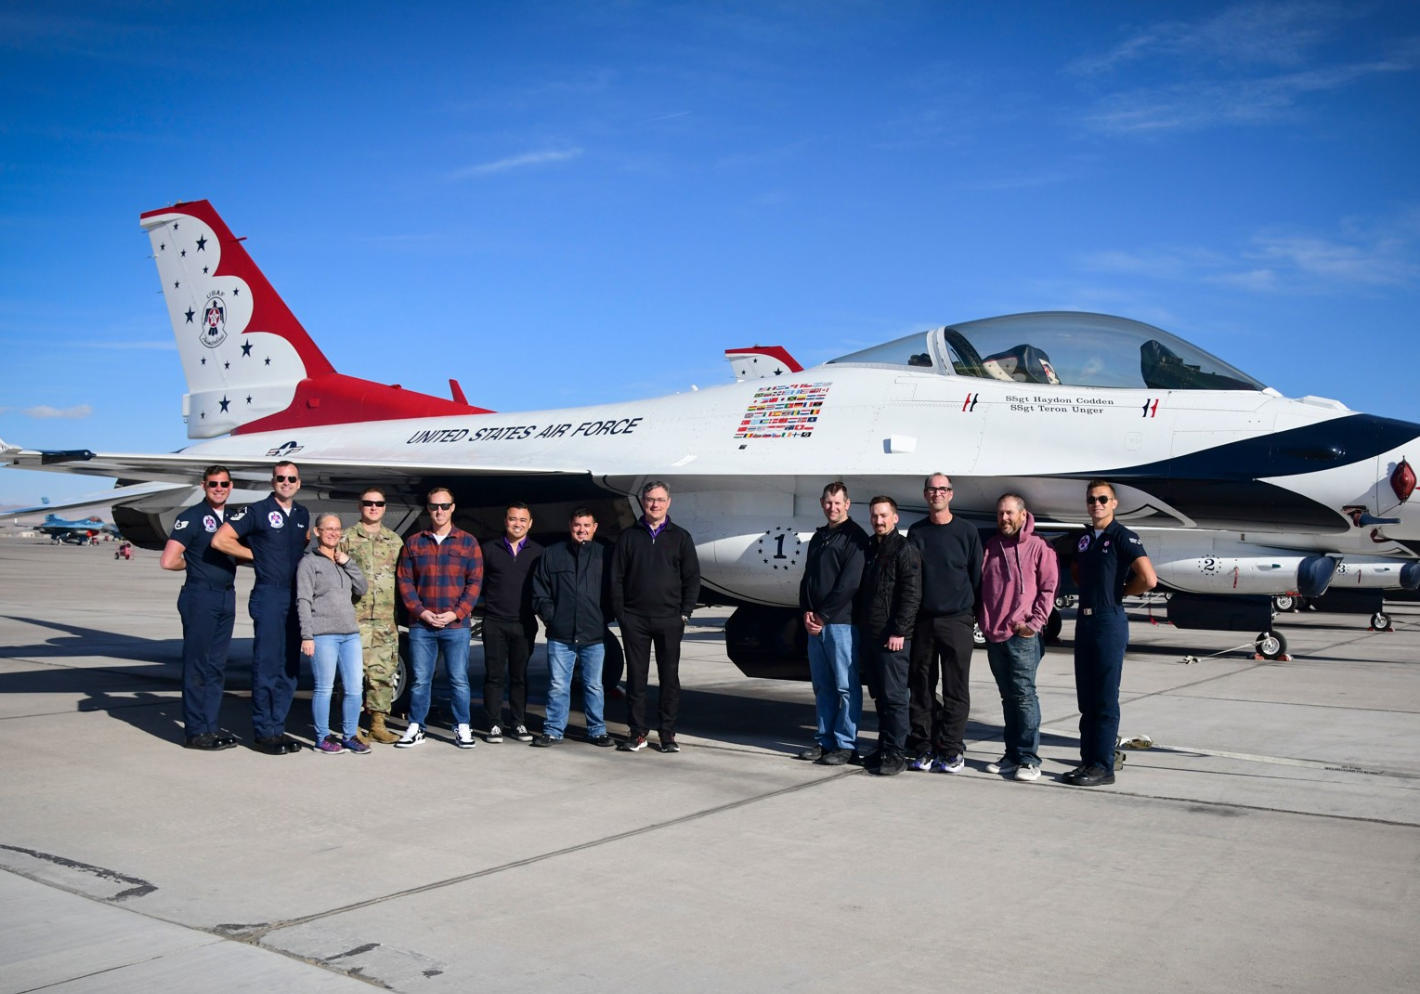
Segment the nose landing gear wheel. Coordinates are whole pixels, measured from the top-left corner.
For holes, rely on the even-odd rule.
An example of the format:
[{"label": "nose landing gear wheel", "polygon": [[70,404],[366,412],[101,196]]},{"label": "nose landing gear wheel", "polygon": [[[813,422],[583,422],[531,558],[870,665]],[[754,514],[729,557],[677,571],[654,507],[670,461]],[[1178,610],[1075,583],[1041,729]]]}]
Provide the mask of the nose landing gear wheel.
[{"label": "nose landing gear wheel", "polygon": [[1285,638],[1279,633],[1271,631],[1266,631],[1259,634],[1255,641],[1255,652],[1264,658],[1274,660],[1279,659],[1286,655],[1287,645]]}]

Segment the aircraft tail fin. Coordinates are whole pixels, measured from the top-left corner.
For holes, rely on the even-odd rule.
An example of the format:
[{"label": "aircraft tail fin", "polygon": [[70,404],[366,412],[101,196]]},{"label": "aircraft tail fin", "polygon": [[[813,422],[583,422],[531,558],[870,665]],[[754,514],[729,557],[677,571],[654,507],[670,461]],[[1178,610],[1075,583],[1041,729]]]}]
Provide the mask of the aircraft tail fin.
[{"label": "aircraft tail fin", "polygon": [[803,368],[795,358],[781,346],[756,346],[744,348],[725,349],[725,356],[731,365],[734,378],[738,382],[760,378],[768,378],[801,372]]},{"label": "aircraft tail fin", "polygon": [[143,213],[139,222],[149,234],[189,391],[183,399],[183,412],[191,438],[352,422],[488,412],[458,399],[451,400],[338,374],[208,201],[193,201]]}]

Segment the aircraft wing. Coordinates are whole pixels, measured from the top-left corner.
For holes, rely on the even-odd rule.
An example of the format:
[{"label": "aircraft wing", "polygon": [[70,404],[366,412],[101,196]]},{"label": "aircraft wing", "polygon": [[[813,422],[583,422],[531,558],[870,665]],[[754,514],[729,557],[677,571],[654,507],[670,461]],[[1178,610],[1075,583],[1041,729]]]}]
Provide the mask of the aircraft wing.
[{"label": "aircraft wing", "polygon": [[[96,453],[88,450],[45,451],[25,449],[0,443],[0,466],[191,486],[206,466],[218,461],[229,468],[234,480],[263,487],[270,477],[272,463],[285,455],[269,455],[258,458],[199,454]],[[305,488],[328,492],[331,496],[358,495],[360,488],[372,484],[386,484],[396,489],[419,488],[430,479],[446,481],[460,478],[525,479],[554,476],[570,479],[591,477],[590,470],[462,463],[418,463],[388,460],[345,460],[326,458],[297,458]]]}]

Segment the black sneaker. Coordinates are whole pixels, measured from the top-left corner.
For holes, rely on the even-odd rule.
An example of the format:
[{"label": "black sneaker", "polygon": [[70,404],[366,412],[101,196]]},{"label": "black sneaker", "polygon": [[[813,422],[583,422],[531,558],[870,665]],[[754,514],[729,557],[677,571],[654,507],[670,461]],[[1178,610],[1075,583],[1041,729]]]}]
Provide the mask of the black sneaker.
[{"label": "black sneaker", "polygon": [[822,746],[816,743],[809,748],[803,750],[797,754],[797,758],[804,761],[813,762],[818,762],[823,756],[825,751]]},{"label": "black sneaker", "polygon": [[562,742],[562,737],[555,737],[543,734],[533,738],[531,743],[533,747],[544,748],[555,746]]},{"label": "black sneaker", "polygon": [[520,742],[532,742],[534,737],[523,724],[516,724],[510,733],[514,739]]},{"label": "black sneaker", "polygon": [[851,750],[843,749],[833,749],[835,750],[826,751],[817,762],[818,764],[831,766],[844,765],[848,762],[852,754]]},{"label": "black sneaker", "polygon": [[615,743],[611,736],[604,732],[603,734],[588,738],[589,743],[595,746],[603,748],[612,747]]},{"label": "black sneaker", "polygon": [[1102,765],[1095,763],[1076,771],[1072,771],[1074,775],[1066,774],[1067,782],[1075,786],[1088,787],[1111,784],[1115,783],[1115,777],[1113,772]]},{"label": "black sneaker", "polygon": [[496,723],[491,726],[483,737],[486,743],[501,743],[504,741],[503,734],[501,727]]},{"label": "black sneaker", "polygon": [[883,755],[881,750],[874,750],[865,754],[856,755],[855,764],[860,765],[867,769],[871,769],[880,764]]},{"label": "black sneaker", "polygon": [[645,734],[632,737],[629,737],[617,745],[618,751],[637,752],[646,748],[648,744]]},{"label": "black sneaker", "polygon": [[680,747],[673,734],[660,737],[660,744],[659,748],[662,753],[680,753]]},{"label": "black sneaker", "polygon": [[885,757],[878,763],[870,768],[871,773],[882,776],[892,776],[902,773],[907,767],[906,758],[899,754],[893,754]]}]

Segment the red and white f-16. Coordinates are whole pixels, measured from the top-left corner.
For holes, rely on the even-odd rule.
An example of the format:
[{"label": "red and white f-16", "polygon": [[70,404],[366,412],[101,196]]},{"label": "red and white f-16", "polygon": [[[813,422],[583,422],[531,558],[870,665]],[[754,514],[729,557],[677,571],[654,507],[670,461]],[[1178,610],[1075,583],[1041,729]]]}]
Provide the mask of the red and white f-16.
[{"label": "red and white f-16", "polygon": [[[929,472],[948,472],[955,484],[954,512],[991,521],[1001,492],[1019,491],[1042,522],[1081,522],[1084,481],[1106,476],[1118,487],[1120,519],[1140,530],[1161,581],[1174,589],[1180,616],[1220,617],[1239,595],[1322,594],[1341,563],[1352,586],[1414,586],[1420,582],[1420,507],[1409,503],[1416,477],[1406,454],[1420,453],[1420,425],[1352,412],[1339,402],[1313,397],[1291,399],[1168,332],[1132,320],[1077,312],[1029,313],[934,328],[805,369],[778,347],[729,350],[736,383],[661,398],[577,408],[502,413],[471,406],[454,380],[448,400],[337,373],[209,203],[197,201],[143,213],[189,388],[182,407],[194,445],[174,454],[43,452],[0,446],[0,463],[145,482],[114,505],[114,519],[135,542],[160,543],[178,510],[198,499],[194,483],[203,465],[221,463],[259,490],[280,457],[300,463],[303,503],[348,512],[363,485],[379,483],[397,505],[391,523],[413,525],[426,490],[436,482],[453,489],[465,526],[482,537],[497,533],[506,501],[526,500],[541,526],[557,533],[571,505],[591,504],[610,535],[634,521],[640,485],[661,478],[673,489],[673,517],[697,539],[706,595],[741,605],[726,630],[731,656],[746,671],[767,672],[793,651],[793,611],[808,538],[822,520],[817,501],[824,482],[842,478],[856,499],[886,493],[902,502],[905,519],[923,508],[920,483]],[[1246,611],[1240,627],[1268,629],[1271,616]]]}]

